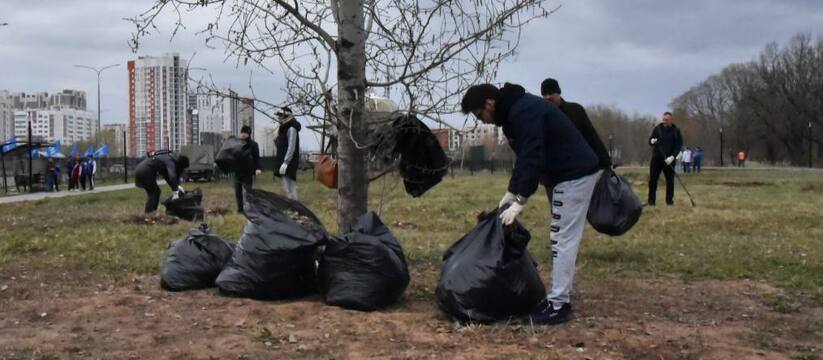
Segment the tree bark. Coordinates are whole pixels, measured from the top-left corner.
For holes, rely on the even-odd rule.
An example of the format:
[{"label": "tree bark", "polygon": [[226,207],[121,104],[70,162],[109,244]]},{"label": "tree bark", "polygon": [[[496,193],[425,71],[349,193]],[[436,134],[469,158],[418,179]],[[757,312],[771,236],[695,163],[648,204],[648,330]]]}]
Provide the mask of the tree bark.
[{"label": "tree bark", "polygon": [[357,143],[364,143],[365,135],[364,111],[365,81],[365,41],[363,0],[339,0],[339,37],[337,42],[338,108],[338,200],[337,204],[338,216],[338,232],[342,233],[348,230],[358,217],[367,212],[368,184],[364,150],[358,149]]}]

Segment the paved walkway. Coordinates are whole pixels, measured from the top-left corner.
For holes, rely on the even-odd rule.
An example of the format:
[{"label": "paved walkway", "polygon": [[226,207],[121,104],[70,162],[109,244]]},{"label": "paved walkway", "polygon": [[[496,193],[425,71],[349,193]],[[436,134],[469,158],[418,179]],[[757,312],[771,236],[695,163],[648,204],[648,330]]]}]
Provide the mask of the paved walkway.
[{"label": "paved walkway", "polygon": [[33,201],[49,198],[59,198],[71,196],[77,196],[95,193],[102,193],[130,189],[136,186],[132,183],[125,184],[102,186],[97,187],[93,190],[89,191],[75,191],[71,192],[67,191],[53,192],[39,192],[35,193],[0,197],[0,204],[4,204],[20,202]]}]

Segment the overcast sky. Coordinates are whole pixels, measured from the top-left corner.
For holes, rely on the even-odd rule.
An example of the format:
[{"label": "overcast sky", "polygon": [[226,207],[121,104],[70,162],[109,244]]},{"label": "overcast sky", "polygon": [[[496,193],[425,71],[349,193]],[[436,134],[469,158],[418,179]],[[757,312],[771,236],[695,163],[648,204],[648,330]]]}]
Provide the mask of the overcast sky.
[{"label": "overcast sky", "polygon": [[[526,28],[518,57],[503,65],[498,80],[521,83],[531,92],[539,93],[539,81],[550,75],[559,79],[565,98],[587,105],[610,104],[630,112],[658,115],[666,110],[671,99],[730,63],[751,60],[771,41],[785,43],[796,33],[804,32],[823,36],[823,0],[578,0],[558,1],[548,0],[547,6],[563,5],[557,13]],[[125,61],[135,58],[127,43],[134,25],[121,19],[137,14],[151,5],[151,0],[0,0],[0,23],[8,22],[8,26],[0,26],[0,88],[15,91],[58,91],[64,88],[85,90],[89,99],[89,110],[96,110],[96,77],[91,71],[75,68],[74,64],[101,66],[118,63],[122,66],[104,72],[102,96],[103,123],[128,122],[128,93]],[[144,39],[139,54],[159,55],[166,52],[177,52],[187,59],[197,51],[193,66],[208,68],[218,84],[233,87],[242,95],[248,95],[249,72],[256,72],[255,89],[258,96],[278,102],[282,99],[282,76],[266,74],[251,67],[235,67],[231,61],[224,62],[223,50],[208,50],[194,33],[201,28],[195,21],[170,42],[171,19],[167,19],[163,32]]]}]

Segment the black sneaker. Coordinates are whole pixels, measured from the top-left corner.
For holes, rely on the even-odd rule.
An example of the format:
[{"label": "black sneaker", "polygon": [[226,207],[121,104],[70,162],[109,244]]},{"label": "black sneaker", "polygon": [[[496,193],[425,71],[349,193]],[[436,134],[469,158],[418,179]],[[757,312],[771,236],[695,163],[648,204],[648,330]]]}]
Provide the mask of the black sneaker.
[{"label": "black sneaker", "polygon": [[573,318],[573,314],[574,312],[570,303],[564,303],[560,309],[555,309],[553,305],[550,301],[544,299],[533,308],[532,312],[523,319],[525,324],[534,325],[555,325],[567,322]]}]

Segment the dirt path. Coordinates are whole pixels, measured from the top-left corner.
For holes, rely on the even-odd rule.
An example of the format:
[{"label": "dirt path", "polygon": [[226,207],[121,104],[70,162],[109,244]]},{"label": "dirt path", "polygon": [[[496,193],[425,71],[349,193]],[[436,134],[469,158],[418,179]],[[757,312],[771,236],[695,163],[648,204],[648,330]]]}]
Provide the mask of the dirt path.
[{"label": "dirt path", "polygon": [[413,274],[414,281],[402,304],[383,312],[363,313],[326,306],[317,297],[291,302],[266,302],[220,297],[215,290],[175,293],[160,291],[157,276],[139,276],[105,280],[86,272],[48,273],[0,269],[0,359],[168,359],[357,359],[361,358],[400,359],[438,358],[447,359],[784,359],[799,351],[821,355],[823,309],[801,307],[788,314],[775,312],[767,301],[779,292],[763,284],[743,281],[686,283],[676,280],[598,282],[597,288],[581,279],[577,296],[577,319],[563,326],[534,328],[504,324],[455,328],[438,310],[429,295],[437,273]]}]

